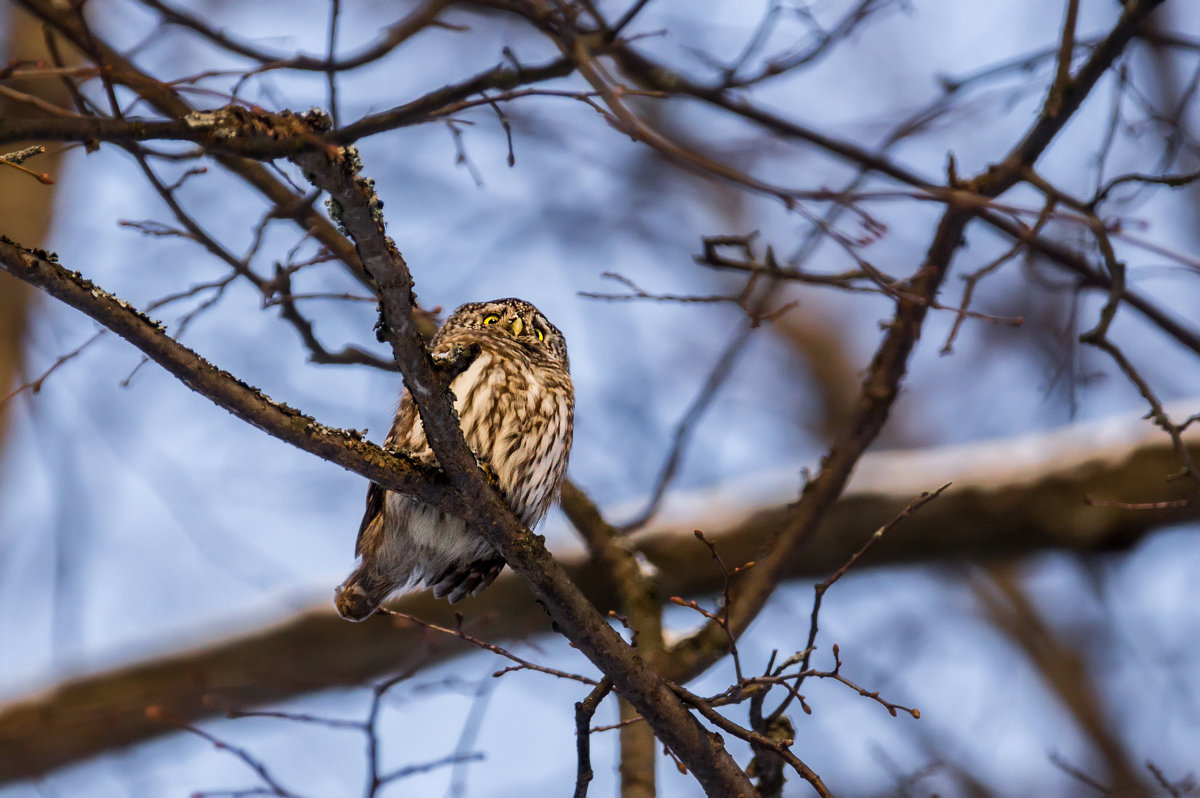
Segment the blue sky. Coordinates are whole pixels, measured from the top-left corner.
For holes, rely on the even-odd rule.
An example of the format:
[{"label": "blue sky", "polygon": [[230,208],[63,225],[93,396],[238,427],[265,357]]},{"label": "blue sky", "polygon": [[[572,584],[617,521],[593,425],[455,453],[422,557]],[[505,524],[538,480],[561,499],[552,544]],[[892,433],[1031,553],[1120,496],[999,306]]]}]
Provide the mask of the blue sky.
[{"label": "blue sky", "polygon": [[[0,698],[15,698],[68,677],[246,631],[327,601],[350,566],[364,489],[361,479],[258,433],[193,393],[108,335],[14,404],[0,475]],[[516,294],[538,304],[568,338],[577,393],[576,442],[569,474],[607,508],[635,506],[654,478],[677,421],[740,322],[732,307],[608,302],[578,296],[579,291],[620,291],[603,273],[615,270],[652,291],[705,294],[737,291],[738,279],[694,265],[702,235],[751,232],[787,253],[805,237],[804,221],[771,199],[749,196],[665,166],[581,103],[566,98],[529,98],[507,105],[517,165],[508,167],[505,131],[487,107],[462,113],[462,142],[482,183],[460,164],[448,127],[430,123],[362,141],[364,170],[377,181],[390,227],[428,307]],[[1094,754],[1021,655],[984,621],[971,587],[978,573],[969,565],[891,568],[852,574],[828,596],[821,628],[862,682],[922,711],[923,720],[896,719],[836,684],[813,686],[814,716],[798,718],[801,757],[850,795],[890,790],[895,770],[910,773],[938,756],[973,769],[1007,795],[1070,793],[1074,783],[1048,761],[1051,751],[1086,769]],[[1085,558],[1047,552],[1020,565],[1032,597],[1064,636],[1081,643],[1136,763],[1149,758],[1181,777],[1200,736],[1197,570],[1200,541],[1191,527],[1167,530],[1124,553]],[[968,323],[951,357],[937,353],[954,317],[933,314],[881,447],[925,447],[1024,434],[1145,409],[1138,394],[1096,353],[1057,350],[1047,331],[1068,324],[1063,298],[1027,288],[1031,276],[1015,263],[980,288],[979,310],[1034,319],[1023,329]],[[753,96],[785,116],[874,148],[896,119],[937,99],[940,75],[961,75],[1056,43],[1063,9],[1043,2],[919,0],[885,12],[813,68],[767,84]],[[467,795],[566,795],[574,777],[571,705],[585,695],[581,685],[523,672],[490,682],[496,658],[480,652],[428,670],[395,690],[381,730],[391,764],[432,761],[455,750],[468,710],[481,712],[476,749],[486,757],[453,775],[444,769],[397,786],[391,794],[440,794],[465,777]],[[88,156],[76,148],[63,165],[50,247],[72,268],[140,307],[187,284],[220,277],[223,269],[190,241],[143,236],[120,221],[169,218],[127,154],[107,146]],[[675,485],[689,491],[796,463],[815,464],[823,448],[811,368],[781,337],[765,327],[755,337],[699,429]],[[239,282],[186,329],[182,340],[222,367],[326,423],[384,434],[400,389],[396,376],[360,368],[310,365],[296,334]],[[515,21],[454,11],[447,18],[471,24],[469,32],[427,31],[380,64],[350,73],[340,85],[342,119],[355,119],[499,62],[507,45],[527,64],[551,58],[551,48]],[[233,757],[192,736],[173,735],[27,784],[0,788],[0,798],[42,795],[157,796],[255,784],[254,775]],[[965,175],[1000,157],[1030,123],[1050,78],[1049,65],[982,84],[928,131],[895,148],[895,161],[937,179],[950,152]],[[250,749],[304,795],[360,795],[363,745],[352,733],[266,718],[205,723],[209,732]],[[775,182],[811,188],[843,185],[853,169],[693,104],[672,103],[662,124]],[[708,75],[694,48],[731,58],[751,34],[765,3],[652,2],[631,32],[647,34],[644,48],[693,75]],[[169,77],[245,65],[174,31],[153,37],[155,18],[136,2],[94,2],[94,26],[151,72]],[[323,51],[327,5],[191,3],[243,38],[280,51]],[[853,374],[864,367],[890,309],[882,298],[789,287],[795,314],[832,332]],[[180,193],[199,221],[237,253],[245,249],[264,203],[214,167]],[[888,232],[864,254],[891,274],[907,274],[919,263],[941,206],[894,197],[870,205]],[[1046,155],[1044,176],[1087,194],[1114,89],[1104,83]],[[1124,310],[1114,331],[1166,399],[1200,396],[1200,372],[1183,352]],[[1194,203],[1166,191],[1128,205],[1129,230],[1172,250],[1196,252]],[[800,646],[812,590],[804,584],[785,587],[745,640],[742,656],[762,665],[773,649]],[[1196,273],[1124,242],[1133,282],[1183,318],[1197,319]],[[91,321],[49,299],[38,301],[27,348],[31,377],[94,334]],[[351,341],[376,350],[371,303],[314,302],[306,307],[330,347]],[[325,106],[324,76],[271,74],[247,84],[243,97],[270,108]],[[394,18],[393,3],[345,0],[340,48],[351,52]],[[361,718],[367,690],[327,691],[287,704],[286,711]],[[1154,169],[1158,140],[1152,132],[1117,142],[1107,173]],[[256,266],[314,251],[289,224],[269,226]],[[594,738],[595,796],[615,795],[613,732]],[[536,639],[518,647],[553,667],[588,667],[557,639]],[[306,291],[363,292],[335,267],[305,271],[296,285]],[[1009,243],[974,227],[959,273],[995,258]],[[1081,38],[1110,28],[1117,4],[1082,3]],[[697,795],[697,788],[664,761],[662,795]],[[545,525],[552,546],[576,545],[557,511]],[[844,255],[826,244],[813,261],[823,272],[845,269]],[[731,675],[718,667],[693,689],[718,692]],[[1103,297],[1083,298],[1078,330],[1093,320]],[[156,314],[174,331],[192,302]],[[832,21],[846,3],[816,3],[818,18]],[[1033,193],[1014,190],[1005,201],[1036,209]],[[800,34],[793,25],[771,44],[780,51]],[[1200,24],[1172,7],[1174,29]],[[1197,66],[1192,55],[1176,67],[1185,80]],[[616,709],[606,703],[596,721],[613,722]],[[684,627],[694,619],[673,611],[668,621]],[[1196,168],[1193,152],[1174,168]]]}]

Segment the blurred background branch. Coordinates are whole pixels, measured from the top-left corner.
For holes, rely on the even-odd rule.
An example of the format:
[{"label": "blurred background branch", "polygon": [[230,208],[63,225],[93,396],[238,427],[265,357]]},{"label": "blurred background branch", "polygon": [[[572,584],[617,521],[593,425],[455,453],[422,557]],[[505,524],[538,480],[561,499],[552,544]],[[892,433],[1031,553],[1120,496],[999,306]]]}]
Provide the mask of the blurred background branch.
[{"label": "blurred background branch", "polygon": [[[1094,552],[1127,548],[1158,527],[1200,518],[1200,502],[1149,511],[1091,504],[1089,499],[1151,498],[1168,503],[1190,495],[1185,483],[1163,481],[1177,466],[1173,446],[1139,419],[1115,419],[1030,440],[996,442],[929,451],[885,452],[864,457],[857,479],[789,567],[788,579],[821,578],[835,571],[880,526],[901,511],[934,474],[954,483],[938,500],[911,517],[871,549],[860,568],[919,561],[1006,561],[1033,552],[1051,550]],[[191,651],[65,682],[43,694],[0,708],[0,779],[33,777],[82,758],[173,731],[172,726],[144,715],[145,706],[158,706],[172,717],[191,720],[275,702],[299,693],[358,683],[386,673],[467,653],[469,644],[432,636],[419,626],[381,616],[360,627],[342,622],[328,605],[241,631],[229,640],[194,640]],[[633,538],[633,549],[653,564],[660,596],[705,596],[720,591],[722,576],[691,532],[700,527],[731,565],[750,561],[791,513],[790,500],[739,507],[737,485],[731,485],[721,494],[680,495],[646,531]],[[531,601],[528,591],[509,571],[485,593],[460,605],[472,630],[492,640],[511,640],[548,631],[545,617]],[[602,562],[566,552],[558,557],[572,578],[599,608],[621,611]],[[393,608],[437,624],[454,626],[454,609],[423,594],[401,598]],[[751,477],[759,485],[786,485],[791,471]],[[1200,454],[1200,432],[1188,434],[1192,450]]]}]

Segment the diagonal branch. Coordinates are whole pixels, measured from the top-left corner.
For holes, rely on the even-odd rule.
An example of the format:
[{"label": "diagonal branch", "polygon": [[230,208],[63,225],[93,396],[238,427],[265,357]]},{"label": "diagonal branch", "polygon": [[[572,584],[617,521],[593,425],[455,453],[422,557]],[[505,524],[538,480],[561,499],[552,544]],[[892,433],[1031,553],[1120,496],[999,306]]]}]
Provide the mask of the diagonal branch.
[{"label": "diagonal branch", "polygon": [[453,513],[462,512],[463,498],[434,470],[386,451],[362,438],[360,433],[327,427],[297,410],[274,401],[168,336],[160,325],[75,272],[68,271],[48,253],[26,249],[0,235],[0,268],[79,310],[125,339],[186,385],[240,419],[281,440],[370,479],[394,491],[408,494]]}]

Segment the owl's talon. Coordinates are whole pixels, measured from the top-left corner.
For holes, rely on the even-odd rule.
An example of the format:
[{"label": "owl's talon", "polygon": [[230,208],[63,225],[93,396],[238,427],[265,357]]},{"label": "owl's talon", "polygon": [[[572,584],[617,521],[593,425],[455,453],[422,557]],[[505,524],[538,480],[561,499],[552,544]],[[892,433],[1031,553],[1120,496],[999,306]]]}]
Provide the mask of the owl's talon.
[{"label": "owl's talon", "polygon": [[430,351],[430,358],[436,370],[440,371],[446,380],[451,380],[464,372],[479,355],[482,348],[476,343],[465,345],[460,343],[454,345],[449,351]]}]

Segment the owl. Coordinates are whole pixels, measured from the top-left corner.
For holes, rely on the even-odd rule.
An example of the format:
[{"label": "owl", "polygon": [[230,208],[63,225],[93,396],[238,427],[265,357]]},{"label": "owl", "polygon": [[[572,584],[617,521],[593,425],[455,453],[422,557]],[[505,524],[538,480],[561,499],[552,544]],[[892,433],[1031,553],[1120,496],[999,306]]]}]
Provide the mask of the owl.
[{"label": "owl", "polygon": [[[462,305],[447,319],[430,343],[433,354],[447,354],[459,346],[479,354],[449,383],[465,441],[494,478],[494,484],[516,516],[531,529],[542,518],[557,495],[566,468],[572,440],[574,398],[564,337],[534,305],[515,297]],[[366,508],[356,542],[357,567],[337,589],[336,606],[341,617],[358,622],[370,616],[394,590],[421,585],[432,587],[434,596],[454,602],[482,591],[495,579],[505,564],[499,553],[464,520],[406,496],[390,492],[372,483],[367,491]],[[437,465],[410,393],[405,391],[385,445],[429,465]]]}]

